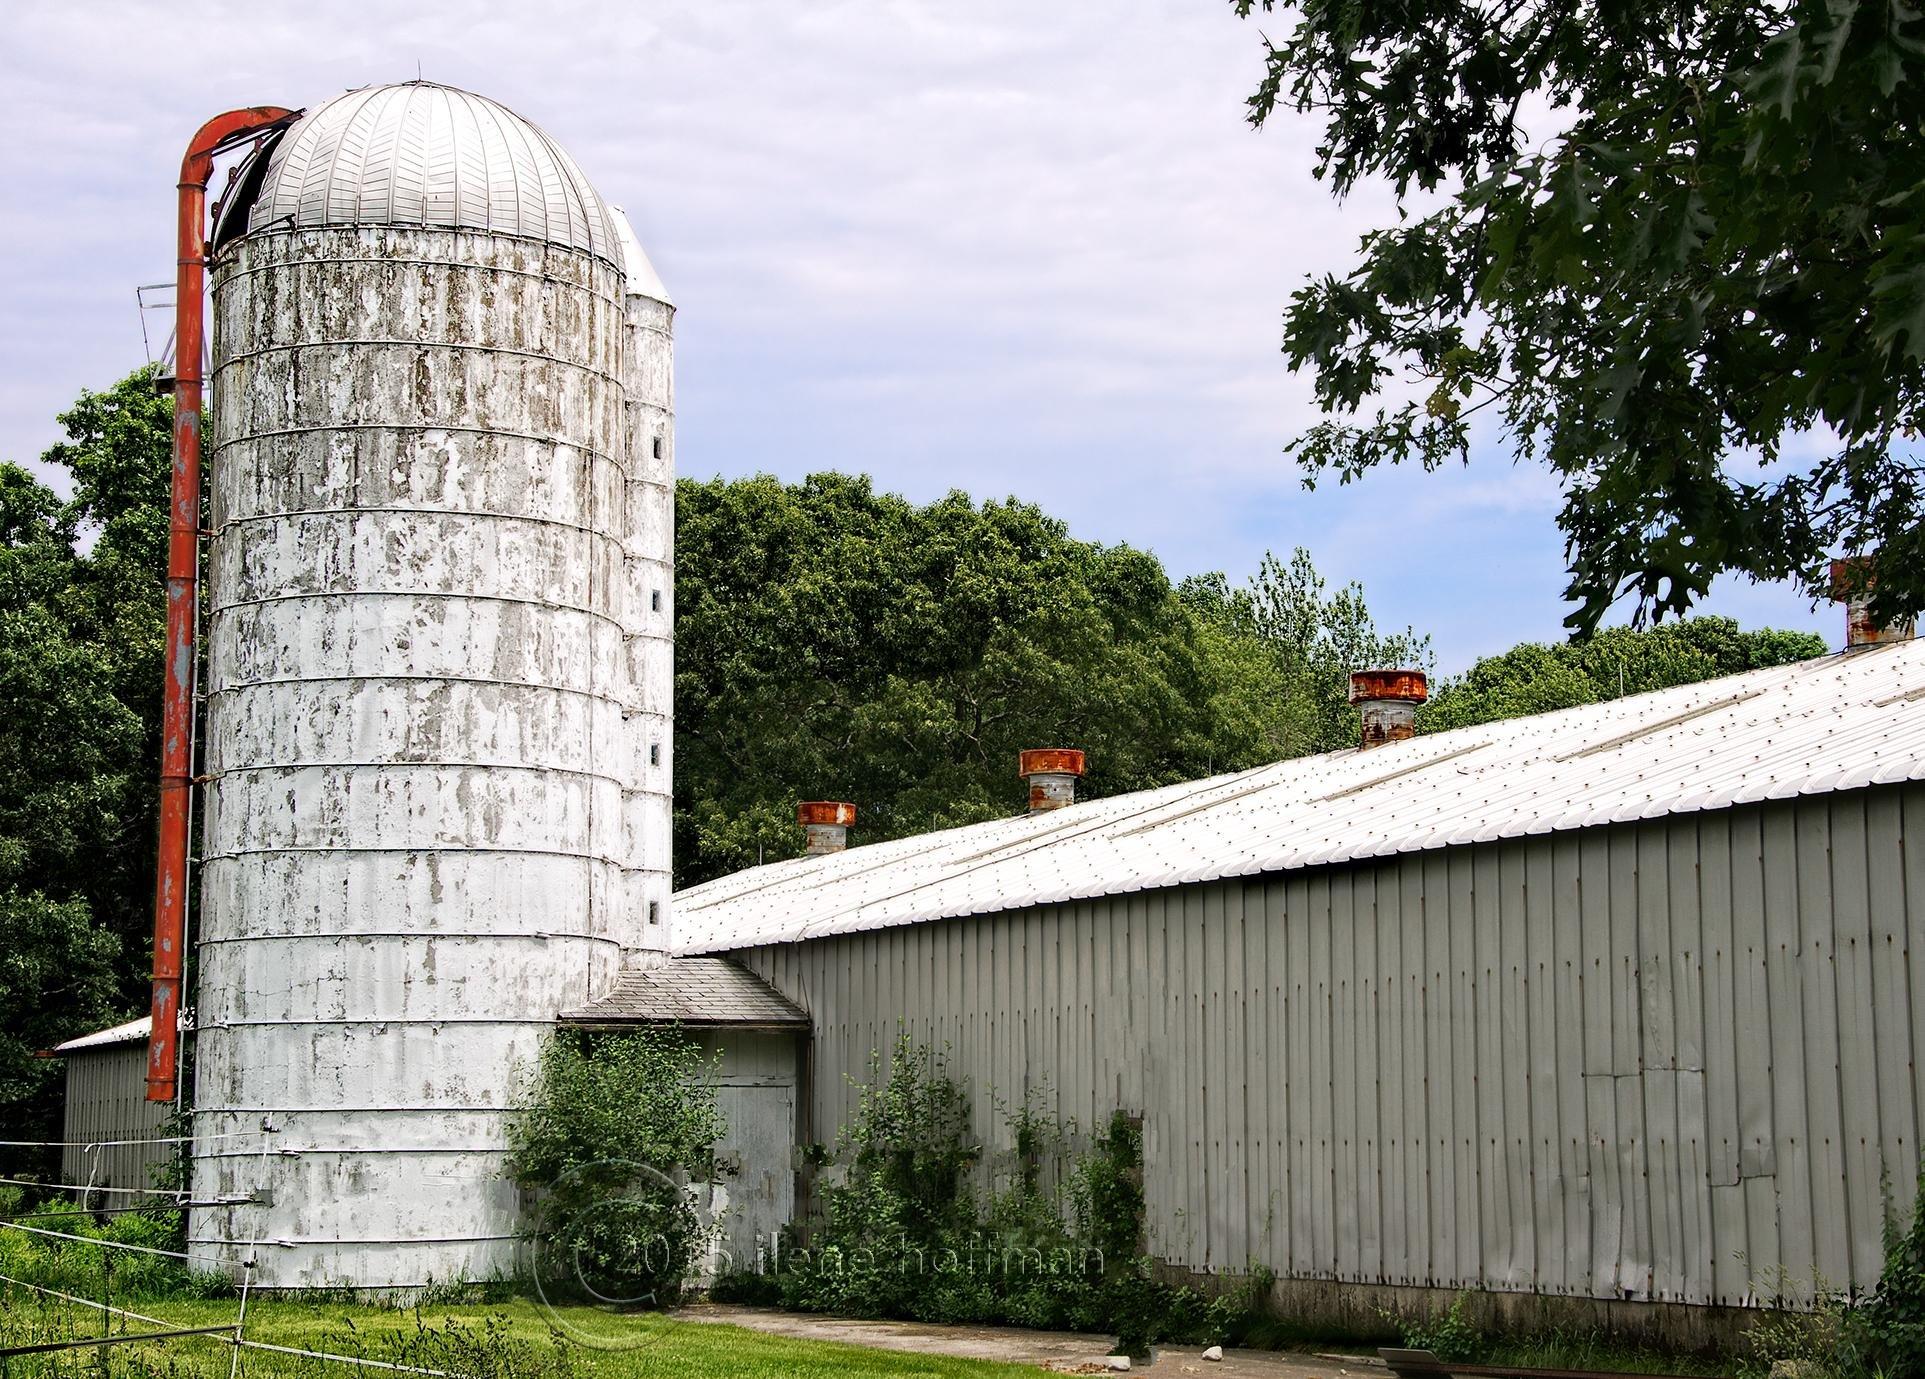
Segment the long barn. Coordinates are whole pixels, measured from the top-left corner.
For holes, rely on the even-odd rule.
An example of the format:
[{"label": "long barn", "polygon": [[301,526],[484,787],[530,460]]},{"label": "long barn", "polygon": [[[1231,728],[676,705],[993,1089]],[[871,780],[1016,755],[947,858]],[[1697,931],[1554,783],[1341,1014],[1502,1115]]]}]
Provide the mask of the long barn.
[{"label": "long barn", "polygon": [[[677,953],[730,958],[807,1019],[796,1134],[825,1141],[852,1116],[857,1080],[902,1031],[947,1051],[952,1072],[1007,1101],[1037,1093],[1047,1109],[1088,1126],[1121,1109],[1143,1117],[1150,1252],[1174,1270],[1209,1275],[1267,1265],[1295,1305],[1352,1316],[1432,1290],[1479,1289],[1576,1318],[1651,1321],[1686,1337],[1716,1309],[1876,1281],[1886,1213],[1910,1211],[1925,1097],[1925,647],[1905,640],[1656,693],[1263,767],[1252,771],[755,868],[677,894],[672,915]],[[992,1145],[1007,1132],[979,1094],[977,1131]],[[565,1019],[619,1025],[619,1012],[592,1006]]]}]

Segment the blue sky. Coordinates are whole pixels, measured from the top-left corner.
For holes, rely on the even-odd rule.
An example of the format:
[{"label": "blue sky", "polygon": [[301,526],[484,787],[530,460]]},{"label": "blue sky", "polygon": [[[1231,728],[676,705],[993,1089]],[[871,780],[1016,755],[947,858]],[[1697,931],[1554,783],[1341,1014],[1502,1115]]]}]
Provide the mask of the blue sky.
[{"label": "blue sky", "polygon": [[[1359,486],[1305,492],[1282,447],[1312,417],[1306,383],[1287,374],[1278,350],[1282,303],[1307,274],[1342,268],[1362,231],[1392,215],[1388,195],[1370,188],[1338,206],[1309,174],[1314,128],[1285,119],[1254,133],[1242,110],[1262,68],[1258,24],[1237,20],[1226,0],[1080,0],[1049,6],[991,0],[640,3],[400,6],[125,4],[22,7],[0,52],[1,177],[0,250],[9,266],[0,298],[0,457],[29,460],[57,437],[53,416],[82,386],[106,384],[142,359],[134,286],[171,276],[173,185],[183,142],[206,115],[240,104],[310,105],[353,85],[424,76],[490,94],[548,129],[632,220],[678,303],[678,463],[691,476],[853,470],[919,500],[953,489],[1040,502],[1084,537],[1152,549],[1176,575],[1213,568],[1244,578],[1267,550],[1306,545],[1332,581],[1362,579],[1379,622],[1432,632],[1444,670],[1520,641],[1561,636],[1563,573],[1553,485],[1496,450],[1451,473],[1387,472]],[[1752,624],[1811,628],[1839,641],[1843,615],[1783,588],[1726,581],[1708,607]]]}]

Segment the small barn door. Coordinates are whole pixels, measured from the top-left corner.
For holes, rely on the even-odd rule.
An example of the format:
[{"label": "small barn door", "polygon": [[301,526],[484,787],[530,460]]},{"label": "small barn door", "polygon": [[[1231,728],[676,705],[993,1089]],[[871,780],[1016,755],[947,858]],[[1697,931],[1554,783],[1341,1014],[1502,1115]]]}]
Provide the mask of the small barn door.
[{"label": "small barn door", "polygon": [[795,1157],[798,1097],[798,1036],[786,1032],[722,1031],[713,1036],[713,1046],[722,1053],[717,1081],[718,1107],[729,1127],[718,1147],[721,1173],[711,1201],[721,1223],[706,1277],[732,1269],[755,1268],[795,1211]]}]

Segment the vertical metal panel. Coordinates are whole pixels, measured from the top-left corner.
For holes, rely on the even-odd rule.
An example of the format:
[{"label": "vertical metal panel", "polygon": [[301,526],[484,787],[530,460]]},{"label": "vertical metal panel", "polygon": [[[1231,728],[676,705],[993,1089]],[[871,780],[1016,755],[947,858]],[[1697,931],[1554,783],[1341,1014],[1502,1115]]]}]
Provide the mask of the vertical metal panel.
[{"label": "vertical metal panel", "polygon": [[1586,955],[1576,838],[1549,839],[1549,847],[1524,846],[1525,891],[1520,899],[1528,984],[1524,1042],[1532,1049],[1529,1096],[1532,1133],[1536,1141],[1532,1210],[1537,1230],[1535,1273],[1540,1285],[1565,1293],[1585,1291],[1590,1271],[1590,1157],[1585,1117],[1585,1078],[1569,1073],[1586,1065],[1585,1018],[1589,1012],[1583,988]]},{"label": "vertical metal panel", "polygon": [[1381,1108],[1385,1069],[1379,1043],[1379,1026],[1382,997],[1376,906],[1378,868],[1361,869],[1353,881],[1354,908],[1350,925],[1354,947],[1354,1029],[1357,1099],[1352,1153],[1357,1167],[1356,1203],[1360,1219],[1356,1278],[1372,1282],[1382,1277],[1384,1270],[1383,1138]]},{"label": "vertical metal panel", "polygon": [[1876,1101],[1879,1108],[1879,1162],[1890,1188],[1893,1209],[1908,1217],[1914,1208],[1916,1177],[1902,1174],[1901,1167],[1916,1157],[1915,1119],[1906,1113],[1911,1100],[1912,1062],[1908,993],[1908,938],[1904,925],[1904,870],[1887,860],[1901,855],[1903,846],[1901,799],[1895,792],[1877,792],[1866,798],[1866,852],[1869,924],[1868,960],[1874,983],[1867,1000],[1876,1048]]},{"label": "vertical metal panel", "polygon": [[[62,1153],[62,1181],[82,1186],[143,1189],[153,1187],[155,1173],[167,1164],[178,1145],[112,1144],[116,1141],[152,1139],[165,1136],[173,1106],[148,1102],[145,1097],[145,1043],[128,1043],[80,1050],[66,1056],[63,1140],[68,1142]],[[124,1205],[133,1199],[116,1196],[108,1205]]]},{"label": "vertical metal panel", "polygon": [[[1834,969],[1840,1053],[1841,1153],[1846,1165],[1845,1184],[1849,1202],[1848,1225],[1877,1220],[1883,1209],[1881,1107],[1878,1086],[1881,1050],[1876,1036],[1870,907],[1871,873],[1868,864],[1865,798],[1861,795],[1830,801],[1829,885],[1834,919]],[[1859,1228],[1847,1242],[1853,1273],[1877,1273],[1882,1259],[1882,1235]],[[1863,1051],[1856,1056],[1844,1057],[1845,1050]]]},{"label": "vertical metal panel", "polygon": [[[1553,974],[1534,964],[1526,920],[1530,886],[1526,862],[1534,855],[1543,859],[1548,871],[1549,849],[1530,850],[1514,844],[1502,848],[1500,881],[1494,903],[1500,919],[1493,952],[1496,982],[1488,1000],[1495,1006],[1498,1057],[1489,1075],[1501,1082],[1504,1112],[1495,1125],[1503,1174],[1496,1189],[1502,1196],[1507,1218],[1507,1287],[1526,1286],[1534,1278],[1549,1290],[1561,1290],[1564,1282],[1561,1245],[1552,1259],[1540,1248],[1536,1188],[1538,1116],[1532,1103],[1533,1055],[1529,1039],[1533,990],[1549,985]],[[1561,1237],[1561,1213],[1546,1213],[1545,1227]]]},{"label": "vertical metal panel", "polygon": [[1429,938],[1424,899],[1425,857],[1418,857],[1397,864],[1402,965],[1402,1061],[1405,1072],[1402,1111],[1404,1119],[1404,1169],[1401,1186],[1406,1218],[1406,1261],[1399,1276],[1410,1284],[1435,1276],[1431,1200],[1432,1110],[1434,1103],[1429,1093],[1431,1070],[1426,1056],[1433,1043],[1429,1020]]},{"label": "vertical metal panel", "polygon": [[[1149,1237],[1155,1254],[1185,1268],[1234,1270],[1255,1261],[1285,1276],[1735,1304],[1767,1288],[1807,1296],[1820,1267],[1829,1286],[1869,1285],[1877,1267],[1859,1246],[1880,1228],[1879,1172],[1908,1184],[1918,1171],[1920,1011],[1925,846],[1905,844],[1925,830],[1925,787],[1907,786],[1397,858],[1361,866],[1136,894],[929,925],[928,960],[967,968],[914,986],[915,1014],[979,1091],[1012,1099],[1045,1080],[1077,1115],[1124,1109],[1144,1116]],[[846,1072],[861,1077],[872,1041],[908,1010],[895,982],[846,985],[848,974],[891,969],[899,932],[884,929],[743,955],[818,1021],[818,1123],[847,1115]]]},{"label": "vertical metal panel", "polygon": [[1822,1226],[1815,1237],[1817,1273],[1827,1280],[1852,1278],[1851,1222],[1848,1213],[1840,1073],[1839,1016],[1835,970],[1837,941],[1831,867],[1830,801],[1821,799],[1794,811],[1802,963],[1808,979],[1803,983],[1805,1027],[1804,1055],[1814,1220]]},{"label": "vertical metal panel", "polygon": [[1469,1080],[1475,1108],[1473,1158],[1478,1186],[1476,1207],[1480,1226],[1479,1277],[1510,1281],[1517,1267],[1511,1223],[1506,1166],[1508,1137],[1504,1104],[1507,1055],[1503,1037],[1502,1007],[1505,994],[1499,975],[1503,962],[1501,943],[1500,871],[1508,848],[1501,846],[1471,852],[1470,976],[1473,990],[1473,1061]]},{"label": "vertical metal panel", "polygon": [[1451,1103],[1445,1206],[1449,1224],[1442,1244],[1454,1254],[1450,1280],[1460,1287],[1481,1276],[1482,1232],[1477,1191],[1475,1042],[1476,990],[1473,974],[1475,917],[1472,900],[1473,860],[1479,854],[1470,850],[1448,850],[1440,855],[1445,877],[1444,885],[1446,946],[1439,992],[1446,1035],[1444,1077],[1440,1083]]},{"label": "vertical metal panel", "polygon": [[1771,1047],[1772,1118],[1780,1226],[1779,1266],[1790,1280],[1814,1278],[1816,1262],[1812,1192],[1803,988],[1806,983],[1806,956],[1800,941],[1800,905],[1793,805],[1766,807],[1762,819],[1763,910],[1767,957],[1768,1023]]},{"label": "vertical metal panel", "polygon": [[[1516,1059],[1527,1068],[1525,1093],[1530,1117],[1530,1216],[1535,1227],[1529,1273],[1543,1289],[1569,1293],[1588,1260],[1564,1236],[1571,1223],[1563,1201],[1563,1134],[1557,1104],[1557,1058],[1566,1051],[1567,1033],[1551,1015],[1568,968],[1576,961],[1557,952],[1557,931],[1548,914],[1534,915],[1532,907],[1554,904],[1556,847],[1522,847],[1525,882],[1522,895],[1509,898],[1523,932],[1516,941],[1525,973],[1525,994],[1519,1013],[1528,1043],[1528,1059]],[[1537,1030],[1551,1030],[1550,1038],[1529,1038]],[[1583,1016],[1580,999],[1569,1006]],[[1570,994],[1577,995],[1577,982],[1572,981]],[[1577,1077],[1577,1090],[1582,1093],[1582,1077]]]}]

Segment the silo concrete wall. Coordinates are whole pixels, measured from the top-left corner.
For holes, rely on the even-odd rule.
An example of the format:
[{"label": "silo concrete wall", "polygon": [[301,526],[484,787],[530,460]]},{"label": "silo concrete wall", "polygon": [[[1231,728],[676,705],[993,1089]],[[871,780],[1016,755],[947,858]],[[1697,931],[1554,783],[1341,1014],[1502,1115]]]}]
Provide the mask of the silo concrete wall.
[{"label": "silo concrete wall", "polygon": [[593,998],[641,936],[629,896],[637,696],[627,665],[634,549],[621,273],[607,259],[547,242],[464,230],[363,227],[255,231],[225,248],[215,268],[209,610],[196,1132],[204,1138],[274,1124],[268,1155],[253,1140],[208,1140],[194,1171],[197,1199],[266,1193],[267,1206],[194,1215],[194,1250],[238,1262],[259,1239],[257,1285],[400,1287],[510,1273],[516,1260],[517,1193],[502,1175],[506,1125],[517,1087],[558,1011]]},{"label": "silo concrete wall", "polygon": [[672,305],[634,291],[632,283],[624,304],[625,448],[629,461],[624,498],[627,539],[623,550],[624,661],[630,693],[625,712],[629,735],[627,754],[633,773],[624,794],[625,902],[642,927],[641,944],[652,949],[668,947],[671,875],[673,722],[674,496]]}]

